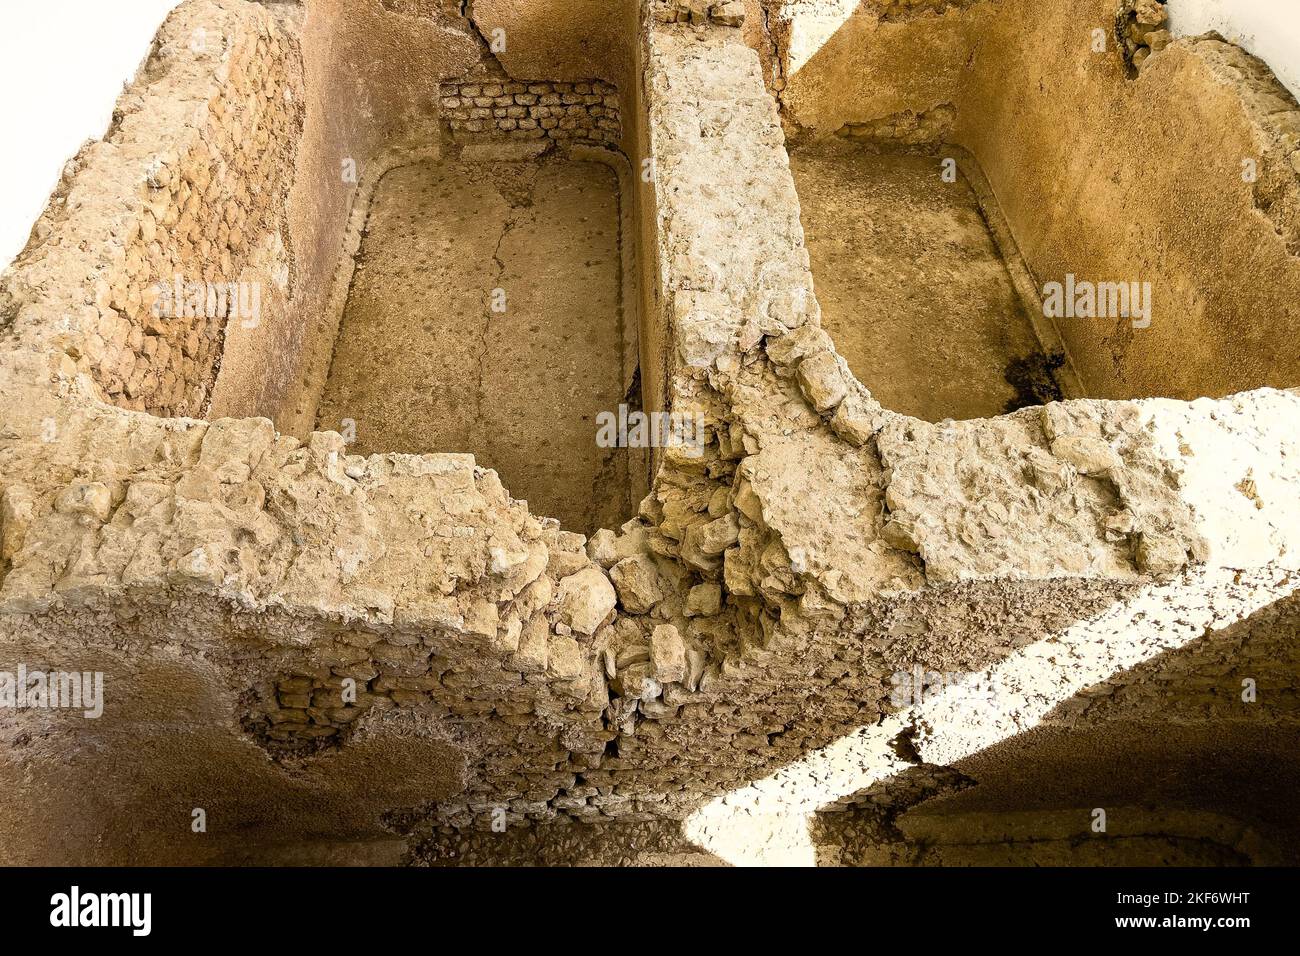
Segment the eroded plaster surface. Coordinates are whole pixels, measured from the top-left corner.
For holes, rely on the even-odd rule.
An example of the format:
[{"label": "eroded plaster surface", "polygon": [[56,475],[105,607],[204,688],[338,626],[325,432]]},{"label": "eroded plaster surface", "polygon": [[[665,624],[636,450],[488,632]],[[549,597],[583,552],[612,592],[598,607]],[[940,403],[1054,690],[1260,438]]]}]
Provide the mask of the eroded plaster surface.
[{"label": "eroded plaster surface", "polygon": [[[420,454],[352,448],[340,432],[276,425],[314,416],[329,366],[339,314],[347,349],[347,293],[367,288],[363,210],[382,216],[386,177],[416,176],[420,129],[470,151],[440,117],[442,85],[488,69],[573,83],[597,73],[587,51],[521,63],[484,61],[479,23],[431,2],[360,4],[339,22],[339,45],[321,43],[331,6],[190,0],[164,26],[164,39],[206,23],[233,41],[221,63],[187,63],[212,115],[231,115],[220,80],[241,51],[256,58],[263,99],[306,97],[293,182],[260,191],[268,216],[287,215],[302,298],[333,305],[299,324],[297,393],[223,417],[170,417],[109,389],[86,350],[87,337],[60,329],[69,302],[103,322],[96,283],[36,282],[54,257],[91,275],[140,242],[151,155],[99,145],[108,173],[75,172],[53,203],[53,230],[9,273],[0,365],[0,642],[7,658],[105,671],[109,698],[97,722],[63,711],[3,712],[5,802],[0,823],[11,862],[64,862],[71,847],[95,846],[96,862],[372,858],[440,862],[449,846],[479,847],[482,861],[548,853],[607,860],[611,847],[576,824],[634,827],[644,861],[813,863],[836,855],[811,824],[819,812],[846,814],[839,859],[907,860],[907,841],[935,840],[939,857],[987,860],[1036,834],[1049,858],[1100,786],[1117,808],[1173,800],[1170,814],[1129,820],[1123,834],[1204,857],[1264,860],[1295,853],[1293,823],[1264,792],[1237,796],[1232,821],[1161,785],[1187,764],[1179,748],[1143,752],[1160,773],[1112,775],[1120,755],[1155,732],[1249,740],[1249,762],[1293,775],[1296,669],[1285,665],[1296,629],[1300,394],[1269,388],[1204,399],[1072,400],[974,420],[925,422],[877,401],[824,329],[786,139],[801,114],[791,72],[778,102],[745,3],[649,2],[618,73],[623,149],[640,185],[622,188],[638,274],[641,374],[667,407],[703,418],[703,453],[656,449],[652,484],[627,522],[586,535],[541,510],[467,448]],[[424,100],[406,72],[377,64],[370,84],[337,68],[361,24],[447,38]],[[123,236],[81,249],[62,207],[121,180]],[[1012,4],[972,3],[881,6],[870,29],[903,30],[1001,11]],[[935,695],[900,701],[898,675],[919,672],[994,681],[993,708],[971,714],[944,681]],[[1116,760],[1093,760],[1038,804],[1016,795],[1014,779],[1048,779],[1082,741],[1103,742]],[[1154,52],[1132,81],[1121,58],[1101,71],[1136,90],[1158,68],[1200,71],[1217,46]],[[999,197],[1031,269],[1039,259],[1030,192]],[[186,844],[173,838],[199,800],[220,808],[226,827]],[[1250,75],[1215,92],[1235,117],[1256,89]],[[334,184],[338,144],[362,156],[359,182]],[[371,105],[335,114],[311,109],[328,90]],[[578,175],[549,156],[520,176]],[[1282,233],[1260,252],[1286,280]],[[996,191],[1008,167],[973,145]],[[1238,192],[1206,208],[1209,222],[1249,201]],[[515,836],[493,848],[487,835],[501,813]],[[127,805],[139,824],[128,832],[109,823]],[[188,143],[196,132],[178,118],[167,140]],[[1240,693],[1247,677],[1268,690],[1248,705]],[[1006,754],[1026,760],[1024,774],[1004,773]],[[905,138],[926,125],[912,118],[893,124]]]}]

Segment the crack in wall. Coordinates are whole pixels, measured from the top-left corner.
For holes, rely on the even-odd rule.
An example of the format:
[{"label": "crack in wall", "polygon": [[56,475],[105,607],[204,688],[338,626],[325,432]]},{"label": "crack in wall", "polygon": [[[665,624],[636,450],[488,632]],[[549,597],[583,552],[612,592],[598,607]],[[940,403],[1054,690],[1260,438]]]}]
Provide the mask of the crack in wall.
[{"label": "crack in wall", "polygon": [[474,37],[476,37],[480,46],[481,63],[486,59],[492,62],[501,76],[510,78],[511,75],[493,48],[492,42],[479,24],[474,7],[474,0],[461,0],[461,15],[472,29]]},{"label": "crack in wall", "polygon": [[[519,226],[531,207],[535,178],[529,176],[522,196],[513,196],[499,187],[493,187],[511,209],[505,220],[492,253],[492,261],[496,268],[493,287],[488,290],[488,300],[479,337],[479,349],[475,360],[476,372],[475,401],[476,417],[481,420],[484,414],[485,382],[485,370],[489,347],[489,338],[492,328],[492,317],[495,313],[494,307],[498,288],[506,294],[505,309],[509,310],[509,292],[503,284],[507,266],[501,257],[502,248],[510,234]],[[493,444],[490,431],[484,436],[490,452]]]},{"label": "crack in wall", "polygon": [[785,119],[785,109],[783,95],[785,84],[785,66],[783,57],[772,28],[772,0],[763,0],[760,6],[762,19],[761,30],[766,42],[772,65],[771,76],[767,78],[767,83],[775,98],[779,114]]}]

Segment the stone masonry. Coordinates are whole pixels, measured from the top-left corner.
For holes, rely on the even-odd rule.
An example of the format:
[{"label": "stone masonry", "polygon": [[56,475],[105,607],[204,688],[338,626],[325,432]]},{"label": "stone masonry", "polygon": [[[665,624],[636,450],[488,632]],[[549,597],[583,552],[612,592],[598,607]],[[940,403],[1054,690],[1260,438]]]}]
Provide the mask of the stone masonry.
[{"label": "stone masonry", "polygon": [[[492,826],[673,825],[699,850],[731,863],[814,863],[808,823],[817,812],[866,813],[878,841],[860,854],[898,857],[896,815],[996,793],[1007,807],[1029,800],[998,763],[1023,745],[1041,748],[1020,775],[1068,821],[1085,799],[1189,801],[1187,765],[1226,738],[1289,781],[1300,717],[1296,590],[1300,585],[1300,391],[1266,387],[1189,401],[1155,397],[1057,402],[983,420],[927,422],[884,408],[852,373],[822,324],[785,139],[803,92],[783,105],[746,33],[746,3],[646,2],[619,9],[636,41],[597,79],[569,34],[511,7],[508,30],[555,57],[554,72],[502,58],[505,80],[483,80],[482,24],[458,4],[188,0],[163,24],[159,47],[123,99],[111,135],[80,153],[0,290],[0,643],[3,659],[104,672],[109,691],[102,721],[57,711],[0,712],[0,844],[5,862],[64,862],[67,845],[92,847],[78,862],[275,860],[285,848],[364,847],[410,863],[426,847],[488,845]],[[269,415],[204,419],[206,398],[221,383],[223,336],[260,333],[205,315],[160,325],[139,289],[157,273],[265,283],[262,307],[286,313],[305,252],[285,238],[339,197],[336,170],[350,152],[318,76],[345,39],[420,29],[447,46],[435,83],[401,69],[366,74],[348,108],[372,137],[440,155],[426,119],[449,125],[453,147],[535,141],[582,158],[597,146],[654,175],[624,185],[638,242],[643,376],[662,368],[667,407],[703,420],[702,449],[657,448],[650,490],[627,521],[584,537],[533,511],[467,449],[435,454],[353,454],[338,431],[280,432]],[[1258,794],[1236,801],[1233,844],[1255,860],[1300,858],[1294,822]],[[915,672],[996,679],[1002,696],[975,716],[946,694],[900,701],[897,677]],[[874,141],[960,126],[960,113],[891,106],[853,121]],[[929,2],[879,5],[894,30],[995,5]],[[207,806],[224,827],[205,842],[181,842],[171,830],[177,807]],[[1296,269],[1281,238],[1256,252],[1279,285]],[[1140,751],[1155,770],[1121,775],[1097,755]],[[1247,110],[1242,135],[1268,139]],[[364,217],[335,236],[344,251]],[[1298,184],[1269,180],[1288,203]],[[198,30],[211,46],[181,54]],[[1265,690],[1246,706],[1243,679]],[[127,807],[129,833],[107,825]],[[372,178],[381,158],[357,157]]]},{"label": "stone masonry", "polygon": [[[103,141],[86,146],[68,165],[51,206],[34,226],[32,239],[0,293],[0,307],[16,335],[30,342],[55,342],[115,405],[161,415],[204,414],[220,361],[229,318],[261,322],[260,310],[283,310],[293,274],[288,267],[282,214],[274,200],[287,187],[303,122],[304,98],[295,40],[279,26],[273,13],[230,4],[214,18],[176,18],[163,38],[151,66],[118,105],[112,129]],[[58,286],[59,306],[35,301],[34,289]],[[75,287],[62,278],[73,259],[85,265]],[[241,289],[247,306],[257,297],[259,315],[236,316]],[[158,130],[169,129],[167,150],[158,151]],[[159,290],[184,292],[160,303]]]},{"label": "stone masonry", "polygon": [[505,134],[512,138],[537,140],[547,138],[557,141],[615,146],[620,142],[619,99],[613,86],[598,80],[582,82],[520,82],[509,80],[501,82],[477,82],[443,83],[440,104],[447,122],[456,138],[472,138],[473,134]]}]

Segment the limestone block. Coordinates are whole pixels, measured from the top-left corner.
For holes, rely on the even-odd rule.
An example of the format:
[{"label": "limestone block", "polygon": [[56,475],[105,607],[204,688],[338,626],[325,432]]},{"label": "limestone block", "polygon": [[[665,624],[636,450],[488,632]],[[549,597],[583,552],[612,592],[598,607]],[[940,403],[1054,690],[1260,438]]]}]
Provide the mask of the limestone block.
[{"label": "limestone block", "polygon": [[562,621],[580,633],[588,635],[592,634],[614,613],[617,601],[615,589],[603,572],[596,567],[589,566],[559,581],[558,598]]},{"label": "limestone block", "polygon": [[544,616],[539,614],[525,624],[520,634],[518,650],[513,658],[513,665],[525,674],[542,672],[546,669],[549,651],[550,628]]},{"label": "limestone block", "polygon": [[655,626],[651,639],[651,663],[653,677],[660,683],[679,683],[685,680],[687,672],[686,647],[680,632],[673,624]]},{"label": "limestone block", "polygon": [[852,391],[838,406],[830,423],[831,428],[837,435],[856,447],[861,447],[882,427],[885,417],[880,403]]},{"label": "limestone block", "polygon": [[1187,552],[1183,545],[1171,536],[1154,532],[1144,532],[1140,535],[1135,557],[1139,569],[1144,572],[1157,575],[1165,575],[1174,573],[1182,569],[1187,563]]},{"label": "limestone block", "polygon": [[651,663],[646,662],[631,665],[625,671],[621,672],[615,682],[615,686],[624,698],[635,700],[655,699],[662,694],[662,685],[654,676],[654,669]]},{"label": "limestone block", "polygon": [[65,487],[59,494],[55,503],[56,511],[67,514],[79,514],[91,517],[101,522],[107,520],[112,508],[112,494],[107,486],[99,482],[74,482]]},{"label": "limestone block", "polygon": [[27,531],[35,515],[35,497],[30,488],[20,485],[10,485],[0,496],[0,561],[7,561],[13,558],[23,546]]},{"label": "limestone block", "polygon": [[550,641],[546,670],[549,675],[562,680],[574,680],[582,675],[585,663],[581,647],[572,637],[557,636]]},{"label": "limestone block", "polygon": [[779,366],[788,366],[796,364],[808,356],[833,350],[833,342],[828,333],[818,326],[806,324],[784,335],[768,338],[766,346],[766,351],[770,359]]},{"label": "limestone block", "polygon": [[719,584],[712,582],[706,582],[692,587],[688,593],[685,612],[688,617],[695,616],[713,616],[719,613],[721,609],[722,591]]},{"label": "limestone block", "polygon": [[609,571],[617,592],[619,602],[627,612],[637,614],[649,612],[664,596],[660,575],[654,561],[647,555],[635,555],[617,562]]},{"label": "limestone block", "polygon": [[745,9],[742,0],[723,0],[723,2],[714,2],[709,10],[710,19],[714,22],[726,26],[738,27],[743,26],[745,19]]},{"label": "limestone block", "polygon": [[847,393],[848,384],[839,359],[833,352],[821,352],[806,358],[797,366],[797,378],[803,392],[815,409],[819,412],[825,412],[837,406],[843,399]]}]

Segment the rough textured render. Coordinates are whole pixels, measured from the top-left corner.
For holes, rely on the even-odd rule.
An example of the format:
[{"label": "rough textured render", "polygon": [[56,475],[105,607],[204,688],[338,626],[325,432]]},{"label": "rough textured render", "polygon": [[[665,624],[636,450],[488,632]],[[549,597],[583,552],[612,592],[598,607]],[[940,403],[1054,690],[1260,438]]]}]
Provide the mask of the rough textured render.
[{"label": "rough textured render", "polygon": [[[1300,397],[1296,385],[1297,106],[1260,63],[1216,37],[1168,41],[1149,23],[1092,50],[1094,22],[1120,26],[1118,2],[774,0],[185,1],[168,19],[106,138],[78,154],[0,289],[0,671],[102,672],[103,715],[47,706],[0,708],[0,858],[9,863],[858,864],[1296,862],[1300,710]],[[1153,321],[1045,318],[1042,288],[1062,276],[1153,282]],[[697,442],[611,448],[598,442],[596,416],[620,408],[690,417]],[[148,295],[171,279],[235,288],[236,306],[161,315]],[[874,234],[898,239],[855,279],[854,243]],[[1145,129],[1153,140],[1136,153],[1115,127]],[[909,277],[905,249],[930,256]],[[191,829],[194,807],[221,825]],[[851,169],[886,171],[863,187]],[[855,313],[894,323],[863,330]]]},{"label": "rough textured render", "polygon": [[[883,127],[901,139],[921,140],[916,127],[933,130],[928,139],[964,147],[976,157],[1002,207],[1026,263],[1041,284],[1073,274],[1083,280],[1152,281],[1155,319],[1149,329],[1133,329],[1128,321],[1062,320],[1059,332],[1089,395],[1101,398],[1218,396],[1261,386],[1294,387],[1300,370],[1300,350],[1267,344],[1280,329],[1292,340],[1300,323],[1300,277],[1295,240],[1300,117],[1295,100],[1263,63],[1217,36],[1170,40],[1164,8],[1154,0],[1085,0],[1072,4],[1023,0],[980,0],[967,4],[917,4],[915,17],[881,17],[878,4],[846,0],[790,0],[766,5],[769,43],[784,120],[796,141]],[[1141,149],[1119,130],[1141,130]]]}]

